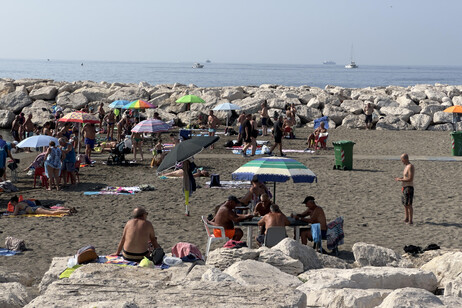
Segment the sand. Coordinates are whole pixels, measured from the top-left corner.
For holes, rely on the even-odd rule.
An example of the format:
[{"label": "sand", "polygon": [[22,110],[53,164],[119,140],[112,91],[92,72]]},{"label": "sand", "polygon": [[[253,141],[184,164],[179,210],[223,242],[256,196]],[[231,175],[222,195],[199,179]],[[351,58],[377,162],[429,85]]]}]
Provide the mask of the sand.
[{"label": "sand", "polygon": [[[318,182],[311,184],[295,184],[291,181],[277,184],[277,202],[284,213],[301,212],[305,208],[301,203],[306,195],[315,195],[317,204],[324,208],[328,221],[340,216],[344,216],[345,244],[340,247],[340,257],[352,260],[351,248],[355,242],[367,242],[391,248],[401,253],[404,246],[410,244],[424,246],[433,243],[450,248],[462,248],[462,225],[461,196],[459,187],[462,170],[462,161],[427,160],[426,157],[451,157],[451,139],[448,132],[412,131],[375,131],[340,129],[330,131],[327,149],[314,154],[291,153],[287,156],[306,164],[318,177]],[[96,166],[82,168],[78,187],[66,189],[58,192],[32,188],[33,179],[22,172],[18,185],[24,197],[37,199],[48,204],[62,203],[66,206],[75,206],[79,211],[76,215],[62,218],[0,218],[0,242],[3,246],[5,236],[12,236],[24,239],[28,248],[23,254],[10,257],[0,257],[0,263],[14,272],[27,273],[37,284],[48,267],[53,257],[73,255],[81,246],[94,245],[99,255],[115,253],[125,223],[129,218],[132,209],[138,205],[145,206],[149,214],[148,219],[153,222],[159,242],[167,251],[178,242],[189,242],[195,244],[205,253],[206,235],[200,216],[209,214],[215,206],[223,202],[228,195],[243,196],[247,191],[241,188],[233,189],[205,188],[208,178],[197,179],[200,187],[191,198],[191,217],[184,216],[184,198],[182,194],[182,181],[178,179],[160,179],[149,165],[151,154],[146,154],[147,159],[138,166],[108,166],[101,163],[107,159],[108,154],[95,154]],[[232,137],[222,137],[213,150],[208,149],[196,156],[196,164],[213,173],[220,174],[221,180],[231,180],[231,173],[250,159],[233,154],[222,145]],[[401,202],[400,185],[393,178],[402,175],[403,166],[398,158],[402,152],[408,152],[416,170],[415,182],[414,225],[403,224],[404,212]],[[334,156],[332,141],[349,140],[355,141],[353,171],[333,170]],[[141,192],[131,196],[84,196],[83,191],[98,190],[107,186],[132,186],[141,184],[153,184],[156,191]],[[283,141],[284,147],[289,149],[304,149],[308,129],[296,129],[297,139]],[[15,156],[22,158],[22,169],[35,155],[21,153]],[[4,192],[1,196],[1,208],[5,210],[8,199],[14,194]],[[270,138],[260,136],[259,140]],[[144,149],[151,147],[149,142]]]}]

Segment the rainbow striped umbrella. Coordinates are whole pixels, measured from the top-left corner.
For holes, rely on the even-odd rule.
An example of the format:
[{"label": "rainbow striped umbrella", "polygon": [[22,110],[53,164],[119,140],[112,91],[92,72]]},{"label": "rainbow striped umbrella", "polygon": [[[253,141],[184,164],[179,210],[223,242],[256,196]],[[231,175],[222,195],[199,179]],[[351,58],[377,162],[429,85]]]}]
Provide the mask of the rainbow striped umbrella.
[{"label": "rainbow striped umbrella", "polygon": [[156,108],[158,107],[148,102],[141,100],[136,100],[132,102],[131,102],[128,104],[127,104],[122,107],[124,109],[143,109]]},{"label": "rainbow striped umbrella", "polygon": [[58,120],[60,122],[66,122],[85,123],[89,123],[96,124],[100,122],[97,116],[93,114],[80,111],[76,111],[74,112],[68,113]]},{"label": "rainbow striped umbrella", "polygon": [[131,131],[137,133],[154,133],[165,132],[172,128],[171,127],[171,126],[164,122],[160,120],[154,119],[148,119],[140,122],[134,127],[133,127]]},{"label": "rainbow striped umbrella", "polygon": [[259,181],[266,182],[264,181],[274,182],[274,188],[273,197],[274,203],[276,198],[276,182],[285,182],[292,178],[294,183],[310,183],[317,182],[317,177],[311,170],[301,163],[291,158],[277,157],[266,157],[260,158],[248,162],[232,173],[232,180],[252,180],[253,176],[257,175]]}]

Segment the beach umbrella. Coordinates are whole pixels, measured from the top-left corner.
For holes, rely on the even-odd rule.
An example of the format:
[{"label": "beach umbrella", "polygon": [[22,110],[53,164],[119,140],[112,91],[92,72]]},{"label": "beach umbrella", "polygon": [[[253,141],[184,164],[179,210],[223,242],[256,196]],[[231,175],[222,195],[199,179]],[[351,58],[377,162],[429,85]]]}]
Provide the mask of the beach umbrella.
[{"label": "beach umbrella", "polygon": [[[93,114],[80,111],[76,111],[74,112],[68,113],[58,120],[60,122],[66,122],[81,123],[98,124],[99,120],[97,116]],[[79,125],[78,138],[78,153],[80,153],[80,127]]]},{"label": "beach umbrella", "polygon": [[176,100],[176,103],[205,103],[205,101],[199,97],[194,95],[186,95]]},{"label": "beach umbrella", "polygon": [[[214,111],[223,111],[240,110],[241,108],[241,107],[237,105],[227,102],[222,104],[221,104],[213,108]],[[229,114],[227,114],[226,125],[227,127],[228,125],[228,120]]]},{"label": "beach umbrella", "polygon": [[136,100],[127,104],[122,107],[124,109],[143,109],[156,108],[158,107],[148,102],[141,100]]},{"label": "beach umbrella", "polygon": [[50,141],[54,141],[57,146],[58,144],[58,139],[54,137],[46,135],[36,135],[27,138],[18,143],[16,146],[20,148],[28,148],[26,147],[35,148],[40,147],[49,146]]},{"label": "beach umbrella", "polygon": [[[458,115],[455,115],[462,113],[462,106],[458,105],[453,105],[455,106],[451,106],[445,109],[444,112],[451,113],[453,114],[453,124],[455,125],[457,121]],[[453,128],[456,129],[456,127]]]},{"label": "beach umbrella", "polygon": [[194,178],[189,179],[188,174],[190,164],[187,160],[207,147],[219,140],[219,137],[213,136],[207,136],[203,137],[194,137],[178,144],[165,156],[157,171],[159,173],[168,169],[175,167],[178,163],[183,162],[183,186],[185,197],[186,216],[189,216],[189,198],[191,191],[190,192],[191,183],[195,183]]},{"label": "beach umbrella", "polygon": [[110,104],[109,103],[109,108],[114,108],[112,109],[121,108],[131,102],[127,100],[117,100],[115,101]]},{"label": "beach umbrella", "polygon": [[301,163],[291,158],[277,157],[266,157],[260,158],[248,162],[233,172],[232,177],[233,180],[251,180],[256,174],[259,181],[265,182],[274,182],[273,201],[274,203],[276,200],[276,182],[285,182],[292,178],[294,183],[310,183],[317,182],[317,177],[311,170]]},{"label": "beach umbrella", "polygon": [[172,128],[171,127],[171,126],[164,122],[160,120],[154,119],[148,119],[140,122],[134,127],[133,127],[131,131],[137,133],[156,133],[165,132]]}]

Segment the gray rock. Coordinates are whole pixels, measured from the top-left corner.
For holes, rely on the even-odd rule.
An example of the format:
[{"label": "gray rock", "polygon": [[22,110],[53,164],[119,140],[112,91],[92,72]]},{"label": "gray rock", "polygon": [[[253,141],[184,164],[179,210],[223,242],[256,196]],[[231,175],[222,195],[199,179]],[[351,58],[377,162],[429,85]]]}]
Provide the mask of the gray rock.
[{"label": "gray rock", "polygon": [[365,118],[366,118],[364,114],[359,115],[355,115],[351,114],[345,117],[342,122],[342,127],[351,128],[361,129],[365,129],[366,127],[365,122]]},{"label": "gray rock", "polygon": [[428,98],[428,99],[435,100],[441,102],[442,102],[442,99],[447,96],[444,92],[439,91],[431,89],[427,89],[426,88],[425,93]]},{"label": "gray rock", "polygon": [[9,110],[15,113],[19,113],[24,107],[31,105],[33,101],[32,100],[29,96],[26,90],[22,88],[17,88],[15,92],[12,92],[5,95],[0,98],[0,109],[4,109]]},{"label": "gray rock", "polygon": [[71,256],[67,257],[57,257],[53,258],[49,268],[42,278],[42,279],[39,285],[39,293],[43,293],[50,284],[55,281],[58,280],[59,276],[67,267],[67,263],[70,257]]},{"label": "gray rock", "polygon": [[277,268],[269,264],[253,260],[245,260],[243,261],[239,261],[227,268],[224,272],[234,278],[239,283],[243,285],[266,285],[288,287],[297,287],[303,283],[296,276],[285,273],[281,271]]},{"label": "gray rock", "polygon": [[416,114],[410,117],[410,123],[418,130],[426,130],[430,124],[432,120],[432,117],[426,114]]},{"label": "gray rock", "polygon": [[297,114],[303,124],[304,123],[310,122],[317,118],[322,117],[322,112],[317,109],[302,105],[298,105],[300,106],[296,106]]},{"label": "gray rock", "polygon": [[286,104],[286,101],[283,99],[279,98],[275,98],[273,99],[269,99],[268,102],[268,108],[280,109],[283,110]]},{"label": "gray rock", "polygon": [[305,293],[307,296],[307,306],[310,307],[343,308],[371,308],[376,307],[381,304],[385,297],[391,293],[391,290],[377,289],[356,289],[346,288],[342,289],[326,288],[325,289],[309,291]]},{"label": "gray rock", "polygon": [[417,103],[418,102],[427,98],[427,95],[422,91],[411,91],[409,94],[410,99]]},{"label": "gray rock", "polygon": [[347,263],[346,261],[337,257],[326,254],[323,254],[317,253],[317,255],[321,262],[322,268],[329,268],[348,269],[353,268],[352,264]]},{"label": "gray rock", "polygon": [[462,105],[462,96],[454,96],[452,99],[453,105]]},{"label": "gray rock", "polygon": [[433,118],[433,123],[436,124],[452,123],[453,121],[453,114],[451,113],[446,112],[442,111],[438,111],[434,113]]},{"label": "gray rock", "polygon": [[29,94],[30,97],[35,100],[54,100],[58,90],[55,86],[47,86],[32,90]]},{"label": "gray rock", "polygon": [[331,105],[325,105],[323,112],[322,112],[324,116],[328,116],[330,120],[335,121],[336,125],[340,125],[341,124],[343,120],[348,114],[343,108]]},{"label": "gray rock", "polygon": [[364,103],[363,101],[359,100],[346,100],[341,103],[340,107],[352,114],[358,115],[363,113]]},{"label": "gray rock", "polygon": [[441,300],[438,297],[426,290],[415,288],[402,288],[394,291],[388,295],[378,307],[381,308],[424,308],[443,307],[445,306]]},{"label": "gray rock", "polygon": [[236,281],[236,279],[228,274],[224,273],[219,269],[214,267],[211,267],[202,275],[201,280],[204,281],[211,281],[218,282],[227,281],[232,282]]},{"label": "gray rock", "polygon": [[392,116],[385,116],[387,117],[380,118],[376,125],[376,129],[379,130],[412,130],[413,126],[409,125],[409,124],[398,117]]},{"label": "gray rock", "polygon": [[382,98],[374,103],[380,109],[383,107],[399,107],[399,104],[395,101],[390,98]]},{"label": "gray rock", "polygon": [[356,262],[360,266],[386,266],[391,263],[399,260],[402,258],[396,252],[390,249],[382,247],[376,245],[360,242],[353,245],[352,249]]},{"label": "gray rock", "polygon": [[462,298],[462,274],[461,274],[452,280],[449,280],[445,285],[444,295],[447,296],[458,297]]},{"label": "gray rock", "polygon": [[392,116],[397,117],[406,122],[408,121],[411,116],[415,114],[415,112],[409,109],[401,107],[383,107],[379,110],[381,114],[385,114],[387,116]]},{"label": "gray rock", "polygon": [[319,259],[317,254],[313,248],[301,244],[301,243],[290,238],[286,238],[280,242],[276,245],[270,248],[274,250],[279,250],[294,259],[296,259],[302,262],[304,270],[317,269],[322,267],[321,261]]},{"label": "gray rock", "polygon": [[298,260],[292,258],[281,251],[262,247],[260,250],[258,261],[266,263],[271,265],[288,274],[293,275],[297,275],[305,271],[302,263]]},{"label": "gray rock", "polygon": [[0,82],[0,98],[5,95],[10,93],[14,92],[16,88],[14,84],[11,82]]},{"label": "gray rock", "polygon": [[320,101],[319,101],[317,97],[313,97],[308,101],[307,106],[307,107],[319,109],[319,108],[323,108],[324,107]]},{"label": "gray rock", "polygon": [[427,129],[427,130],[432,131],[453,131],[454,129],[454,128],[453,124],[449,123],[444,124],[430,125]]},{"label": "gray rock", "polygon": [[401,96],[397,98],[397,101],[400,107],[405,108],[411,110],[415,113],[419,113],[421,111],[421,107],[418,105],[406,95],[405,96]]},{"label": "gray rock", "polygon": [[8,110],[0,110],[0,128],[10,128],[15,117],[15,115],[12,111]]},{"label": "gray rock", "polygon": [[445,288],[446,284],[458,278],[462,278],[462,252],[458,251],[459,252],[448,252],[440,256],[434,258],[422,266],[421,267],[422,270],[430,271],[434,273],[437,277],[439,286]]},{"label": "gray rock", "polygon": [[432,116],[437,112],[440,111],[442,111],[446,108],[438,104],[434,104],[434,101],[429,101],[432,103],[421,103],[422,107],[421,111],[419,112],[422,114],[424,114]]},{"label": "gray rock", "polygon": [[[87,98],[88,102],[99,101],[106,101],[111,94],[112,91],[108,89],[99,87],[93,87],[87,88],[89,87],[85,87],[79,89],[74,92],[76,94],[80,93]],[[136,99],[141,99],[146,97],[139,97]],[[139,90],[142,91],[142,89]]]},{"label": "gray rock", "polygon": [[52,113],[48,109],[41,107],[26,107],[22,109],[22,111],[26,116],[30,114],[32,114],[32,122],[41,126],[45,123],[55,118],[54,117]]},{"label": "gray rock", "polygon": [[82,108],[87,104],[89,103],[89,100],[81,93],[73,93],[63,92],[57,96],[57,104],[63,107],[64,108],[69,108],[73,109],[78,110]]},{"label": "gray rock", "polygon": [[231,88],[225,88],[221,96],[224,99],[231,101],[238,99],[244,99],[245,97],[245,95],[242,88],[240,87],[235,87]]},{"label": "gray rock", "polygon": [[9,307],[13,308],[18,307],[24,307],[32,299],[29,295],[25,287],[17,282],[9,282],[7,283],[0,283],[0,307]]},{"label": "gray rock", "polygon": [[244,260],[257,260],[259,256],[259,251],[253,249],[245,248],[235,249],[220,248],[210,251],[205,264],[219,268],[220,270],[224,270],[236,262]]}]

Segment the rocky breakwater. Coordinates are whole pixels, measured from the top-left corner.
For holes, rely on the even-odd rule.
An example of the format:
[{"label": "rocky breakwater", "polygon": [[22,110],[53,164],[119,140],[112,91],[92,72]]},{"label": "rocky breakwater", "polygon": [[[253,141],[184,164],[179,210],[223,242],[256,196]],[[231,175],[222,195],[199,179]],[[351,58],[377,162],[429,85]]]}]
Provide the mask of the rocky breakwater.
[{"label": "rocky breakwater", "polygon": [[246,248],[236,249],[219,248],[211,252],[207,262],[183,263],[165,270],[136,267],[124,267],[108,264],[88,264],[78,268],[69,278],[57,279],[66,267],[67,258],[54,258],[48,271],[44,276],[39,287],[40,295],[32,299],[15,275],[0,276],[0,306],[11,307],[94,307],[310,307],[353,307],[357,308],[380,307],[462,307],[462,252],[457,250],[446,250],[428,251],[418,256],[400,255],[389,249],[365,243],[357,243],[352,247],[356,262],[349,263],[339,258],[316,252],[311,248],[288,238],[271,248],[250,249]]},{"label": "rocky breakwater", "polygon": [[[365,128],[363,107],[367,103],[374,105],[373,121],[376,129],[387,130],[438,130],[449,131],[454,129],[452,114],[443,112],[445,108],[454,105],[462,105],[462,86],[452,86],[439,84],[404,87],[393,86],[356,89],[328,86],[323,89],[309,86],[292,87],[276,85],[244,86],[208,88],[200,88],[194,85],[175,84],[171,85],[151,85],[147,83],[129,84],[85,81],[69,82],[61,82],[43,79],[0,79],[0,128],[10,128],[15,114],[22,112],[32,114],[34,123],[42,124],[52,118],[51,107],[55,103],[63,107],[64,113],[81,108],[87,104],[95,107],[102,103],[106,106],[114,100],[130,100],[143,99],[159,106],[156,110],[164,121],[172,120],[179,126],[206,114],[219,103],[228,102],[238,105],[247,113],[256,113],[264,101],[268,102],[270,116],[281,112],[289,104],[294,104],[297,110],[296,120],[297,126],[310,125],[317,117],[328,116],[330,121],[330,127],[344,126],[348,128]],[[186,111],[186,105],[175,103],[176,99],[187,94],[198,95],[207,102],[203,104],[192,104],[191,111]],[[215,112],[224,125],[227,116],[227,112]],[[144,116],[152,117],[153,110],[148,110]],[[458,129],[462,129],[462,124],[457,123]],[[236,120],[234,115],[231,124]]]}]

